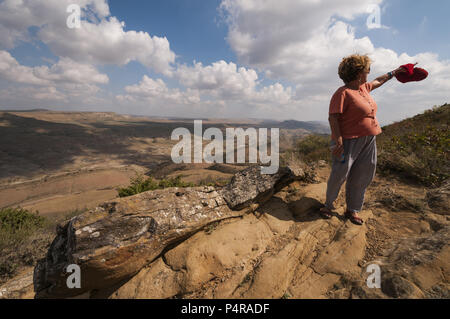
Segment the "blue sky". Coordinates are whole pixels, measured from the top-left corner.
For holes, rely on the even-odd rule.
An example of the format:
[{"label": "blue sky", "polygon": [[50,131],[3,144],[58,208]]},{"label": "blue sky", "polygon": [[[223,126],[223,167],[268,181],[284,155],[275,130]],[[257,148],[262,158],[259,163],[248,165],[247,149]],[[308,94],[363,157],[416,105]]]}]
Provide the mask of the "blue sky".
[{"label": "blue sky", "polygon": [[225,40],[227,33],[227,28],[218,15],[218,7],[221,1],[215,0],[182,0],[148,1],[141,0],[127,1],[114,0],[109,2],[112,14],[116,16],[122,21],[126,21],[126,30],[145,30],[154,35],[168,38],[171,43],[171,47],[179,56],[181,62],[190,63],[194,60],[201,61],[207,64],[223,59],[228,61],[237,59]]},{"label": "blue sky", "polygon": [[450,11],[450,2],[445,0],[416,1],[406,0],[393,0],[385,3],[382,7],[382,13],[381,20],[382,24],[387,25],[398,32],[393,33],[383,29],[375,29],[369,30],[362,25],[367,18],[363,16],[358,20],[360,27],[357,32],[357,36],[362,36],[369,35],[375,45],[387,47],[399,52],[406,52],[412,55],[426,51],[430,51],[438,53],[443,59],[450,59],[450,32],[448,32],[450,24],[448,18]]},{"label": "blue sky", "polygon": [[[24,0],[20,8],[11,0],[1,0],[0,5],[0,75],[0,108],[25,109],[35,107],[63,110],[87,110],[162,116],[211,117],[246,117],[326,121],[328,104],[331,94],[342,84],[336,73],[337,65],[343,56],[356,52],[369,54],[374,61],[369,80],[407,62],[417,62],[431,74],[424,82],[406,85],[391,82],[373,93],[379,107],[378,119],[385,124],[413,115],[433,106],[448,101],[446,90],[450,88],[450,42],[449,1],[365,0],[320,1],[313,3],[296,0],[173,0],[131,1],[109,0]],[[83,13],[81,29],[68,29],[65,22],[68,15],[66,8],[69,3],[79,3]],[[377,4],[381,11],[381,28],[368,29],[365,23],[369,14],[366,9],[369,4]]]},{"label": "blue sky", "polygon": [[[140,0],[124,1],[109,1],[111,12],[122,21],[126,21],[125,30],[144,30],[153,35],[168,38],[171,44],[171,48],[177,55],[177,62],[191,64],[194,60],[209,64],[222,59],[228,61],[236,61],[236,57],[225,40],[227,33],[227,28],[218,15],[218,7],[221,1],[213,0],[182,0],[148,1]],[[145,74],[149,72],[141,67],[138,62],[129,67],[112,69],[108,71],[117,73],[120,83],[113,84],[115,89],[137,82]],[[177,83],[171,83],[171,87],[178,87]]]}]

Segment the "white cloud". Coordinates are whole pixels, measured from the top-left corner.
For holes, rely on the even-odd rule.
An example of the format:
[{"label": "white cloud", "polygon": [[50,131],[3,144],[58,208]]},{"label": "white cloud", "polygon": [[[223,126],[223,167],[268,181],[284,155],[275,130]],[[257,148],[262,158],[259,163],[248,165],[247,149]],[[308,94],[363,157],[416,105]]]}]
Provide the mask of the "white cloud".
[{"label": "white cloud", "polygon": [[31,98],[39,100],[50,101],[68,101],[67,96],[62,93],[52,86],[48,86],[48,87],[41,88],[39,89],[35,89],[30,92],[28,90],[27,94],[32,96],[31,97]]},{"label": "white cloud", "polygon": [[199,90],[218,98],[229,99],[244,98],[248,97],[254,92],[258,77],[257,72],[251,69],[246,69],[242,67],[238,68],[233,62],[228,63],[222,60],[203,67],[202,63],[196,63],[191,67],[185,65],[179,66],[175,74],[175,78],[179,79],[180,83],[187,87]]},{"label": "white cloud", "polygon": [[200,63],[195,63],[192,67],[184,65],[178,67],[175,73],[175,77],[186,87],[198,90],[204,94],[216,99],[227,101],[239,101],[251,104],[268,102],[277,104],[286,103],[291,100],[291,88],[284,88],[281,84],[277,84],[259,88],[260,82],[256,71],[249,68],[239,67],[234,63],[221,60],[205,67]]},{"label": "white cloud", "polygon": [[323,29],[327,25],[332,17],[337,16],[350,19],[359,14],[365,14],[369,4],[377,4],[382,1],[366,0],[320,1],[310,0],[306,1],[288,0],[222,0],[221,7],[226,15],[229,27],[228,41],[240,60],[244,63],[254,67],[265,68],[278,61],[291,48],[297,44],[308,40],[317,34],[317,29]]},{"label": "white cloud", "polygon": [[33,68],[33,73],[39,78],[59,83],[95,84],[105,84],[109,82],[109,79],[107,75],[99,73],[92,65],[78,63],[68,58],[61,58],[58,62],[49,68],[46,66],[37,67]]},{"label": "white cloud", "polygon": [[[0,79],[5,80],[12,85],[6,90],[2,90],[2,98],[4,103],[6,94],[17,97],[22,94],[27,95],[30,101],[36,100],[61,101],[68,101],[74,97],[78,97],[84,100],[96,94],[100,89],[98,85],[105,84],[109,82],[108,76],[99,72],[93,66],[76,62],[68,58],[62,58],[56,63],[50,67],[46,66],[42,66],[30,67],[19,64],[17,60],[6,51],[0,50]],[[16,84],[26,85],[18,88]],[[23,101],[23,98],[18,99]]]},{"label": "white cloud", "polygon": [[52,84],[56,85],[73,84],[106,84],[109,80],[108,76],[100,73],[91,65],[78,63],[68,58],[62,58],[55,64],[50,67],[44,66],[31,67],[20,65],[16,59],[7,51],[0,50],[0,77],[9,81],[18,83],[40,85],[47,85]]},{"label": "white cloud", "polygon": [[43,79],[41,79],[35,76],[32,68],[20,65],[15,58],[11,56],[9,52],[0,50],[0,77],[7,80],[11,82],[42,85],[49,84],[49,82]]},{"label": "white cloud", "polygon": [[300,120],[327,119],[329,100],[334,91],[343,84],[337,73],[338,65],[342,58],[353,53],[368,54],[374,60],[369,81],[403,64],[418,61],[419,65],[430,72],[430,76],[424,82],[403,84],[393,80],[374,92],[379,108],[378,118],[383,122],[388,122],[407,116],[411,116],[428,108],[435,104],[445,103],[447,99],[445,92],[449,90],[450,61],[442,61],[436,54],[424,53],[411,56],[406,53],[398,53],[387,48],[375,47],[368,36],[357,38],[353,27],[348,23],[341,21],[343,17],[349,21],[359,15],[367,15],[368,4],[381,4],[381,0],[377,1],[346,0],[342,1],[248,0],[223,0],[221,6],[229,27],[227,40],[241,63],[265,73],[268,78],[287,80],[295,85],[295,102],[289,104],[281,112],[276,109],[270,114],[275,117],[286,118],[290,116]]},{"label": "white cloud", "polygon": [[24,107],[28,108],[35,107],[41,107],[45,108],[51,106],[55,103],[60,104],[69,102],[69,98],[68,95],[62,92],[53,86],[45,86],[41,87],[12,87],[0,90],[0,107]]},{"label": "white cloud", "polygon": [[40,39],[50,47],[54,53],[60,56],[69,57],[75,60],[97,64],[109,64],[124,65],[132,61],[138,61],[147,67],[164,74],[170,74],[172,67],[169,65],[175,61],[175,54],[171,51],[169,42],[166,38],[162,38],[155,36],[151,37],[147,32],[124,31],[124,24],[118,21],[114,16],[110,18],[103,20],[98,24],[82,21],[80,29],[59,28],[52,26],[45,26],[40,30],[39,35]]},{"label": "white cloud", "polygon": [[[138,61],[148,68],[170,76],[175,57],[166,38],[151,36],[146,32],[124,31],[125,23],[110,15],[109,7],[106,0],[4,0],[0,5],[0,48],[12,49],[22,41],[31,42],[38,40],[44,42],[59,59],[49,67],[45,66],[30,67],[22,65],[7,51],[0,50],[0,78],[10,83],[17,83],[28,87],[11,86],[2,92],[2,105],[8,101],[13,102],[13,96],[22,104],[27,101],[31,104],[44,100],[59,102],[80,102],[80,107],[106,101],[97,95],[100,90],[99,85],[109,83],[108,76],[99,72],[95,66],[109,64],[124,65],[132,61]],[[78,4],[82,10],[81,29],[71,29],[67,27],[67,17],[71,14],[66,11],[69,4]],[[35,39],[29,32],[29,27],[35,27]],[[25,93],[26,97],[20,95]]]},{"label": "white cloud", "polygon": [[125,87],[126,95],[119,95],[115,97],[121,102],[151,102],[156,104],[167,105],[168,102],[177,105],[187,105],[201,102],[200,101],[200,97],[198,91],[196,90],[189,89],[185,91],[181,91],[177,88],[173,89],[169,89],[166,84],[162,79],[152,79],[145,75],[144,75],[140,83]]},{"label": "white cloud", "polygon": [[193,66],[182,65],[177,68],[173,75],[186,90],[170,89],[162,79],[154,80],[145,75],[139,84],[125,87],[126,95],[117,95],[117,100],[123,103],[128,102],[151,102],[152,106],[169,104],[173,107],[184,108],[185,113],[191,113],[185,108],[197,104],[197,108],[207,109],[210,113],[214,111],[213,107],[230,108],[239,108],[241,113],[248,111],[252,108],[259,109],[267,109],[267,105],[273,107],[286,105],[292,101],[293,94],[291,87],[285,88],[279,83],[262,87],[258,81],[258,76],[255,70],[238,67],[233,62],[228,63],[222,60],[206,66],[196,62]]},{"label": "white cloud", "polygon": [[104,18],[109,15],[109,5],[103,0],[5,0],[0,3],[0,40],[0,47],[9,49],[15,46],[17,41],[29,39],[28,28],[32,26],[41,27],[45,25],[59,25],[61,27],[64,22],[65,25],[67,14],[66,9],[69,4],[76,4],[85,9],[83,13],[91,16],[93,12],[96,17]]},{"label": "white cloud", "polygon": [[[175,54],[170,49],[170,45],[167,39],[155,36],[151,36],[146,32],[124,31],[125,24],[116,18],[110,16],[109,7],[105,0],[6,0],[0,4],[0,38],[3,48],[10,49],[16,45],[17,41],[29,39],[28,28],[32,26],[38,27],[37,37],[51,48],[53,53],[61,57],[66,57],[78,62],[98,64],[112,64],[123,65],[133,61],[138,61],[147,67],[164,74],[170,74],[172,68],[171,64],[175,61]],[[66,11],[68,5],[74,3],[81,6],[83,14],[80,29],[68,29],[66,22],[69,15]]]}]

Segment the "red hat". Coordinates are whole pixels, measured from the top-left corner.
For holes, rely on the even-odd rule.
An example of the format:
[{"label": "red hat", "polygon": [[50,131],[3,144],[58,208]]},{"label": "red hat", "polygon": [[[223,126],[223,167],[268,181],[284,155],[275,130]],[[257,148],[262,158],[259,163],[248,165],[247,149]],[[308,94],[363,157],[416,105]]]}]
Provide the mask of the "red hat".
[{"label": "red hat", "polygon": [[413,81],[419,81],[423,80],[428,76],[428,72],[425,69],[414,67],[415,64],[407,64],[400,66],[403,68],[408,72],[403,72],[395,74],[395,76],[399,82],[405,83]]}]

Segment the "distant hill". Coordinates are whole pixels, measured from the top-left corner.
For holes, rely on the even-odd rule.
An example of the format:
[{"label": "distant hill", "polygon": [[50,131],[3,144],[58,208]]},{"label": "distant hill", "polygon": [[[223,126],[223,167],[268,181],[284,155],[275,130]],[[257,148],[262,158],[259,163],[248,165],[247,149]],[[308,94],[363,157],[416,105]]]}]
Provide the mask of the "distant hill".
[{"label": "distant hill", "polygon": [[251,125],[257,127],[277,127],[281,129],[294,130],[299,129],[318,134],[330,134],[329,126],[327,122],[315,121],[305,121],[289,120],[279,121],[268,119],[246,118],[196,118],[177,116],[151,116],[131,114],[121,114],[114,112],[100,112],[92,111],[94,112],[84,111],[58,111],[41,108],[37,108],[33,109],[27,109],[23,110],[19,109],[15,110],[10,109],[0,110],[0,112],[51,112],[56,113],[79,114],[104,114],[122,116],[136,118],[141,118],[158,119],[172,121],[182,121],[191,122],[194,120],[201,120],[205,122],[215,123],[244,124]]},{"label": "distant hill", "polygon": [[49,110],[41,108],[35,108],[37,109],[20,110],[11,110],[13,109],[9,110],[5,109],[6,110],[0,109],[0,112],[48,112]]},{"label": "distant hill", "polygon": [[321,122],[313,121],[315,122],[310,122],[291,120],[286,120],[280,123],[280,124],[282,128],[291,129],[295,129],[300,128],[308,130],[317,133],[321,133],[326,134],[330,133],[330,130],[328,124]]},{"label": "distant hill", "polygon": [[268,120],[264,120],[261,124],[268,126],[278,127],[281,129],[301,129],[309,131],[313,133],[322,134],[330,134],[330,130],[327,122],[323,122],[315,121],[306,121],[288,120],[280,121]]}]

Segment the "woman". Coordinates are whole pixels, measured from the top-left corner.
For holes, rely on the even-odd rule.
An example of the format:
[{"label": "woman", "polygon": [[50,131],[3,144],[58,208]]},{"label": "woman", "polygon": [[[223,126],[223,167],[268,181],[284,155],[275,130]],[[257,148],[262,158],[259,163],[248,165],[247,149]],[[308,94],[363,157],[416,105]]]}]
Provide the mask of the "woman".
[{"label": "woman", "polygon": [[406,72],[401,67],[377,78],[371,82],[367,82],[367,76],[370,72],[371,61],[367,55],[354,54],[343,59],[339,66],[338,73],[340,78],[344,81],[345,85],[339,88],[334,94],[331,99],[329,111],[329,119],[332,135],[332,140],[331,144],[333,157],[332,170],[328,181],[325,206],[319,211],[324,218],[331,218],[331,210],[334,209],[333,203],[338,195],[342,184],[346,181],[346,211],[344,216],[356,224],[362,225],[363,221],[358,215],[363,206],[365,191],[375,175],[377,157],[376,136],[382,132],[376,117],[377,105],[370,95],[371,91],[379,87],[391,79],[399,72]]}]

